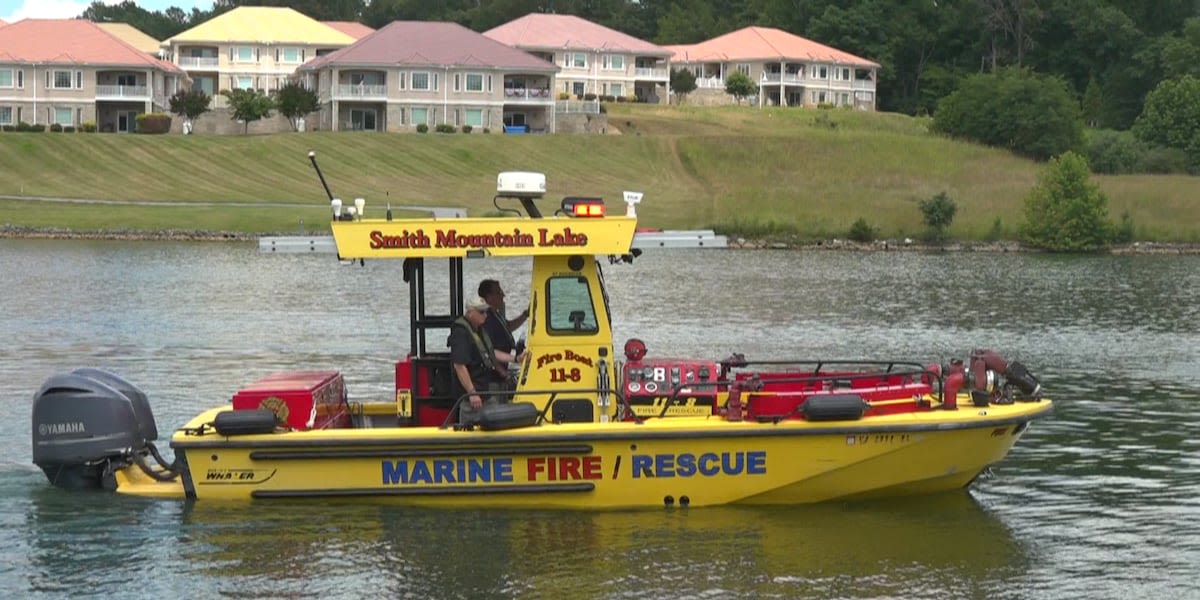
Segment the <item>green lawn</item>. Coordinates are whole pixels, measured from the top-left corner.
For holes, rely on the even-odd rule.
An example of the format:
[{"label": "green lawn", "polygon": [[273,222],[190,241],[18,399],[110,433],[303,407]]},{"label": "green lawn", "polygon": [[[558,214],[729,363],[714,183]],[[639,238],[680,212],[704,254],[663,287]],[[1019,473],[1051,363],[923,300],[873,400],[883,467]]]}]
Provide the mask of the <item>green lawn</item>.
[{"label": "green lawn", "polygon": [[[314,149],[332,190],[348,202],[359,195],[368,199],[368,216],[382,216],[385,204],[460,207],[480,216],[491,212],[496,173],[508,169],[546,172],[551,199],[567,195],[601,195],[618,211],[623,189],[645,192],[639,211],[643,225],[666,228],[713,228],[736,232],[786,232],[812,238],[844,236],[853,222],[862,217],[888,237],[915,236],[923,230],[917,202],[944,190],[959,207],[950,235],[962,239],[983,239],[998,221],[1006,237],[1012,238],[1023,217],[1023,198],[1035,181],[1039,165],[1006,152],[932,136],[927,130],[928,120],[895,115],[832,110],[672,107],[610,104],[608,135],[565,135],[301,133],[253,136],[160,136],[0,132],[0,195],[167,202],[172,206],[48,203],[0,199],[0,224],[92,230],[209,230],[249,232],[292,232],[322,229],[328,202],[306,155]],[[1200,178],[1173,176],[1096,177],[1109,199],[1113,220],[1129,210],[1142,240],[1200,242]],[[244,203],[270,203],[296,206],[233,206]]]}]

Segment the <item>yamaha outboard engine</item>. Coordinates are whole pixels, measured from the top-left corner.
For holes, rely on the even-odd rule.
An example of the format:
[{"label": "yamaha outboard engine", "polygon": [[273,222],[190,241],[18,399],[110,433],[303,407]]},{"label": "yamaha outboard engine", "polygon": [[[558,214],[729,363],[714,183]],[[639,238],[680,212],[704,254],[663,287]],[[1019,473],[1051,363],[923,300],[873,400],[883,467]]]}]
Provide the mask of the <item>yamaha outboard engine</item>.
[{"label": "yamaha outboard engine", "polygon": [[135,460],[158,435],[146,396],[134,385],[114,374],[99,369],[83,368],[67,374],[55,375],[46,380],[34,397],[32,416],[32,444],[33,462],[43,470],[52,484],[67,488],[114,488],[116,483],[111,474]]}]

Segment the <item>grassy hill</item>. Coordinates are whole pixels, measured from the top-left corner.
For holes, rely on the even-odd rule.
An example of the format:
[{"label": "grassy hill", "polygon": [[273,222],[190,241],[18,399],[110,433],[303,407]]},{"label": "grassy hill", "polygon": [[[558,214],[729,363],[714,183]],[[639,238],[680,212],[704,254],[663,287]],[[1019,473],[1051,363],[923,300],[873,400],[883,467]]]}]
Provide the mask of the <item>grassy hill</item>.
[{"label": "grassy hill", "polygon": [[[306,155],[314,149],[333,193],[346,199],[366,197],[369,215],[382,215],[385,204],[462,207],[474,214],[490,213],[496,173],[508,169],[546,172],[551,199],[566,195],[601,195],[618,211],[622,189],[646,193],[639,211],[643,225],[670,228],[708,228],[752,234],[794,233],[807,238],[844,237],[852,222],[862,217],[888,237],[917,236],[923,228],[917,202],[944,190],[959,207],[950,235],[963,239],[984,239],[998,223],[1004,237],[1012,238],[1023,217],[1023,198],[1034,183],[1039,165],[1001,151],[929,135],[926,120],[895,115],[829,110],[673,107],[616,104],[609,108],[609,135],[526,136],[439,134],[304,133],[255,136],[158,136],[0,132],[0,195],[151,202],[155,205],[71,203],[0,199],[0,224],[81,229],[185,229],[272,232],[324,229],[328,202]],[[1142,240],[1200,242],[1200,178],[1177,176],[1096,177],[1108,197],[1114,221],[1128,209]]]}]

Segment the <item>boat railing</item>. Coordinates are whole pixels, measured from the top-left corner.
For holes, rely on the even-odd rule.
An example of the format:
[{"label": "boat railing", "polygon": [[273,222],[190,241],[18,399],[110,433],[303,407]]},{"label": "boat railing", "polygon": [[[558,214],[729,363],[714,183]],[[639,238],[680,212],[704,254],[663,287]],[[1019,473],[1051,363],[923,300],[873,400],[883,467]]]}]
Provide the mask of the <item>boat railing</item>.
[{"label": "boat railing", "polygon": [[529,396],[548,397],[545,405],[538,414],[535,424],[545,423],[548,412],[560,395],[567,394],[577,394],[598,395],[604,392],[617,396],[620,401],[625,400],[613,390],[602,390],[598,388],[574,388],[566,389],[558,388],[553,389],[496,390],[478,391],[474,394],[465,393],[456,398],[447,417],[439,428],[446,429],[452,426],[457,409],[472,395],[479,395],[482,399],[493,398],[499,398],[506,399],[510,402],[521,396],[531,397]]}]

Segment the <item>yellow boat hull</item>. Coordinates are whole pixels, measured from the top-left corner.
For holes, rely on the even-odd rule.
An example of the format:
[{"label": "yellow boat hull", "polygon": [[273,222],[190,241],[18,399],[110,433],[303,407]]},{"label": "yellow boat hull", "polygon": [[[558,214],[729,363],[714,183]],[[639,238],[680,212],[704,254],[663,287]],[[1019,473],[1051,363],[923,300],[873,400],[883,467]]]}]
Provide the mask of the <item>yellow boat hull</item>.
[{"label": "yellow boat hull", "polygon": [[177,480],[159,483],[133,466],[117,472],[117,492],[142,496],[234,499],[302,497],[367,497],[417,505],[600,508],[745,504],[792,504],[930,493],[965,487],[988,466],[1001,461],[1032,420],[1049,415],[1053,403],[1044,401],[870,417],[855,421],[815,422],[788,419],[777,423],[733,422],[716,417],[680,417],[648,420],[644,422],[552,424],[495,432],[426,428],[345,429],[230,436],[186,432],[212,420],[219,408],[200,415],[173,436],[172,446],[188,467]]}]

